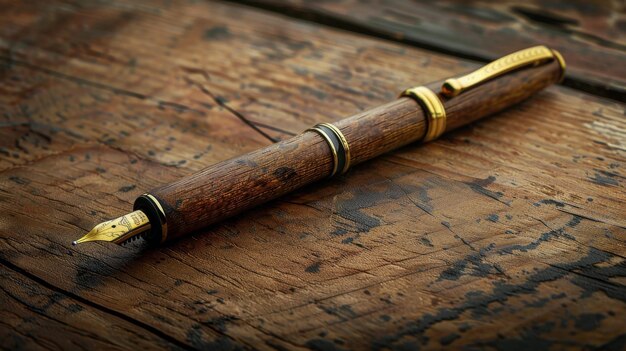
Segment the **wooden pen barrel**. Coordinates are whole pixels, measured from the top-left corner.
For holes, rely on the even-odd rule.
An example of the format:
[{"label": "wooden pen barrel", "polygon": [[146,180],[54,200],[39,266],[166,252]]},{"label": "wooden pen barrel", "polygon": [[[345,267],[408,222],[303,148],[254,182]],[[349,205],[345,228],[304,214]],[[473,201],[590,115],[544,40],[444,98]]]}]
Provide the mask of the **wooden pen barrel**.
[{"label": "wooden pen barrel", "polygon": [[[287,140],[241,156],[212,165],[196,173],[148,192],[161,204],[167,225],[166,239],[156,229],[152,237],[170,240],[199,229],[281,196],[303,186],[328,177],[334,166],[333,156],[328,143],[320,134],[308,131]],[[349,145],[352,166],[399,147],[424,139],[428,122],[426,112],[411,98],[403,97],[394,101],[334,123],[342,132]],[[544,64],[522,68],[481,84],[455,97],[447,98],[440,94],[442,82],[427,85],[442,101],[447,115],[446,132],[499,111],[523,100],[562,78],[562,68],[555,59]]]}]

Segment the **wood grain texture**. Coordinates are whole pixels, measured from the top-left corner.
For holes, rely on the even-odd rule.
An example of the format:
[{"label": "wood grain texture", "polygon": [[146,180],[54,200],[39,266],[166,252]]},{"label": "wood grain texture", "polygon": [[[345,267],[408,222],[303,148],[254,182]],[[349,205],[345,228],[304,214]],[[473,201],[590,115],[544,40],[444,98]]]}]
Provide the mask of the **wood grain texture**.
[{"label": "wood grain texture", "polygon": [[37,4],[22,2],[5,5],[0,13],[1,81],[0,262],[2,266],[0,325],[2,348],[56,348],[71,345],[129,348],[124,340],[109,340],[112,331],[93,327],[107,323],[119,335],[145,346],[202,349],[382,349],[460,347],[492,349],[529,348],[624,348],[626,230],[624,176],[626,141],[625,105],[564,87],[551,87],[522,104],[425,145],[411,145],[356,167],[346,176],[302,190],[160,249],[95,244],[71,250],[70,242],[101,221],[130,210],[135,196],[212,164],[266,146],[322,121],[334,121],[391,101],[406,87],[437,81],[477,67],[475,63],[229,4],[206,2],[43,2]]},{"label": "wood grain texture", "polygon": [[530,1],[512,0],[494,2],[454,0],[439,1],[415,0],[378,0],[374,1],[356,0],[327,1],[301,0],[279,1],[275,0],[245,0],[247,4],[330,26],[351,30],[475,60],[490,61],[520,48],[543,44],[563,52],[569,67],[565,85],[624,101],[626,94],[626,20],[624,3],[620,1],[586,1],[534,0]]}]

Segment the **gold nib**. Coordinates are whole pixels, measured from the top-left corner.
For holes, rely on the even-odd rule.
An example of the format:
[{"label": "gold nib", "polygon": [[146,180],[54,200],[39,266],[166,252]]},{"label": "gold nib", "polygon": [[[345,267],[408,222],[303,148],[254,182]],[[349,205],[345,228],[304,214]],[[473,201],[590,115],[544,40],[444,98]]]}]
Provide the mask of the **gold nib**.
[{"label": "gold nib", "polygon": [[118,244],[122,244],[138,237],[138,235],[147,232],[151,227],[149,220],[145,213],[140,210],[137,210],[115,219],[104,222],[97,225],[88,233],[79,239],[71,243],[74,245],[81,243],[91,241],[106,241]]}]

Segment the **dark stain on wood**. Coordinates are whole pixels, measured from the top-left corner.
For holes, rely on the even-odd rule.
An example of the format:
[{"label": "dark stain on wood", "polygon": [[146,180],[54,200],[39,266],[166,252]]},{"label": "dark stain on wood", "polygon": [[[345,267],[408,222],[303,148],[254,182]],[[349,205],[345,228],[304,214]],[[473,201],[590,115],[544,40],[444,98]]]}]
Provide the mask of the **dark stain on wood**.
[{"label": "dark stain on wood", "polygon": [[347,199],[343,198],[337,201],[336,208],[336,213],[341,217],[352,222],[355,227],[350,231],[357,233],[367,233],[372,229],[381,225],[380,219],[367,214],[363,210],[374,206],[382,201],[391,199],[396,200],[406,195],[401,190],[396,187],[390,187],[382,191],[367,190],[357,189],[351,192],[351,197]]},{"label": "dark stain on wood", "polygon": [[591,331],[597,329],[601,323],[606,317],[605,315],[598,313],[584,313],[576,317],[575,323],[575,327],[583,331]]},{"label": "dark stain on wood", "polygon": [[318,307],[328,314],[332,315],[338,318],[343,321],[346,321],[357,317],[358,315],[353,311],[351,306],[345,304],[337,307],[320,305]]},{"label": "dark stain on wood", "polygon": [[552,348],[554,344],[559,343],[544,336],[546,334],[552,331],[557,324],[553,322],[547,322],[545,323],[538,324],[523,330],[519,338],[515,337],[503,337],[483,343],[477,343],[481,346],[488,346],[493,347],[498,350],[527,350],[531,349],[548,350]]},{"label": "dark stain on wood", "polygon": [[517,244],[515,245],[510,245],[502,247],[499,251],[503,253],[510,254],[514,252],[514,251],[527,252],[535,249],[545,242],[549,241],[554,238],[559,238],[561,237],[569,240],[576,241],[575,237],[566,232],[566,228],[573,228],[577,226],[581,221],[581,217],[574,215],[565,225],[559,228],[550,230],[542,233],[540,237],[528,244],[522,245]]},{"label": "dark stain on wood", "polygon": [[434,246],[430,240],[426,237],[421,237],[420,240],[420,242],[424,245],[428,247],[434,247]]},{"label": "dark stain on wood", "polygon": [[451,280],[455,281],[459,279],[464,275],[469,276],[485,277],[492,274],[499,274],[501,270],[494,265],[485,261],[485,255],[495,247],[495,243],[483,248],[482,248],[477,252],[469,255],[460,260],[453,262],[449,267],[442,271],[436,281],[447,280]]},{"label": "dark stain on wood", "polygon": [[417,186],[419,187],[415,187],[415,188],[417,195],[419,201],[414,203],[414,204],[425,212],[429,214],[432,214],[433,208],[433,206],[431,202],[433,200],[429,197],[428,193],[428,189],[424,186]]},{"label": "dark stain on wood", "polygon": [[[488,293],[479,292],[467,295],[465,301],[458,306],[451,308],[439,308],[435,314],[427,313],[420,318],[405,325],[397,332],[380,338],[372,344],[373,348],[379,350],[387,348],[394,348],[400,340],[407,336],[412,336],[423,340],[424,333],[436,324],[444,321],[457,320],[464,312],[471,312],[475,318],[491,315],[488,309],[489,304],[495,302],[504,303],[512,296],[534,294],[540,284],[557,280],[567,275],[574,275],[575,279],[579,279],[595,287],[606,285],[603,281],[591,276],[577,274],[577,270],[584,270],[594,266],[599,263],[605,263],[616,256],[591,248],[587,255],[574,262],[560,264],[535,271],[524,282],[517,284],[511,284],[501,281],[492,282],[492,291]],[[519,342],[524,342],[530,339],[533,343],[541,340],[533,340],[531,333],[522,339],[515,339]],[[622,266],[618,270],[622,275],[626,274],[626,267]],[[626,291],[623,286],[621,290]],[[622,297],[626,294],[622,292]],[[615,268],[617,266],[609,266]]]},{"label": "dark stain on wood", "polygon": [[293,178],[297,176],[297,172],[293,169],[289,167],[278,167],[273,173],[276,178],[283,182],[286,182]]},{"label": "dark stain on wood", "polygon": [[205,340],[205,338],[202,325],[198,324],[194,324],[188,331],[186,337],[187,340],[193,348],[205,350],[251,350],[252,348],[236,342],[230,338],[226,336],[221,336],[213,340]]},{"label": "dark stain on wood", "polygon": [[566,205],[564,203],[553,199],[544,199],[533,204],[538,207],[542,204],[551,205],[553,205],[557,207],[562,208]]},{"label": "dark stain on wood", "polygon": [[478,180],[466,183],[470,189],[479,194],[498,200],[503,196],[503,192],[496,192],[486,189],[485,187],[493,183],[497,179],[493,176],[490,176],[485,179]]},{"label": "dark stain on wood", "polygon": [[494,222],[492,223],[497,223],[499,220],[499,215],[495,214],[492,214],[488,215],[486,219],[489,221]]},{"label": "dark stain on wood", "polygon": [[344,239],[340,242],[343,244],[352,244],[355,239],[355,237],[349,237]]},{"label": "dark stain on wood", "polygon": [[596,184],[604,186],[620,186],[616,178],[615,180],[616,174],[614,173],[602,171],[599,171],[594,173],[594,176],[589,178],[590,180]]},{"label": "dark stain on wood", "polygon": [[232,35],[228,27],[222,26],[216,26],[208,29],[204,31],[203,38],[205,40],[222,40],[230,38]]},{"label": "dark stain on wood", "polygon": [[26,185],[30,183],[31,182],[27,179],[22,177],[16,176],[12,176],[8,179],[15,183],[19,185]]},{"label": "dark stain on wood", "polygon": [[126,185],[128,186],[124,186],[118,189],[121,192],[128,192],[134,190],[136,187],[136,185]]},{"label": "dark stain on wood", "polygon": [[348,233],[348,232],[349,231],[344,228],[337,228],[330,233],[330,234],[334,236],[342,236]]},{"label": "dark stain on wood", "polygon": [[[582,297],[588,297],[597,292],[602,292],[612,299],[624,302],[626,302],[626,287],[624,284],[608,282],[612,278],[622,278],[626,277],[626,265],[623,261],[614,265],[609,265],[602,267],[598,267],[593,265],[581,266],[577,271],[580,273],[571,278],[571,282],[583,290]],[[615,256],[593,249],[599,256],[611,258]]]},{"label": "dark stain on wood", "polygon": [[312,88],[308,86],[304,86],[300,87],[300,92],[305,95],[309,95],[314,97],[319,100],[324,100],[327,98],[327,94],[322,91],[315,89]]},{"label": "dark stain on wood", "polygon": [[321,262],[316,262],[306,267],[305,272],[310,273],[319,273],[320,271]]},{"label": "dark stain on wood", "polygon": [[181,206],[184,200],[180,199],[176,200],[174,207],[177,209],[178,208]]},{"label": "dark stain on wood", "polygon": [[67,310],[71,313],[76,313],[80,312],[84,309],[81,305],[77,304],[73,303],[75,304],[72,304],[68,305]]},{"label": "dark stain on wood", "polygon": [[254,168],[257,167],[258,167],[258,163],[257,163],[253,160],[244,158],[240,158],[235,162],[238,164],[243,165]]},{"label": "dark stain on wood", "polygon": [[456,333],[451,333],[441,338],[439,341],[442,346],[446,346],[450,344],[461,337],[461,335]]},{"label": "dark stain on wood", "polygon": [[229,315],[225,315],[227,316],[222,316],[215,318],[210,319],[202,323],[205,325],[211,328],[219,331],[222,333],[226,332],[227,330],[228,325],[233,322],[239,320],[239,318],[235,316]]}]

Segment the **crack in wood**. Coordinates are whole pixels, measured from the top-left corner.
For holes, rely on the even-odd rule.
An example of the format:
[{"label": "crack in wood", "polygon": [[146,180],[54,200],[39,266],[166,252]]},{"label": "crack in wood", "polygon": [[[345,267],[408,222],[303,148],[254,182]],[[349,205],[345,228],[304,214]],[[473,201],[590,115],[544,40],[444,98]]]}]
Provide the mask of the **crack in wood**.
[{"label": "crack in wood", "polygon": [[[143,100],[148,100],[156,102],[160,106],[170,106],[181,112],[187,111],[202,115],[206,114],[203,111],[189,107],[185,105],[169,101],[154,98],[147,95],[127,90],[114,87],[107,84],[97,82],[69,75],[22,61],[16,60],[14,58],[0,55],[0,60],[4,60],[10,65],[17,65],[47,74],[54,77],[76,83],[80,85],[85,85],[100,89],[106,90],[116,94],[123,95]],[[257,124],[250,121],[243,115],[228,105],[226,101],[214,95],[203,87],[202,91],[208,94],[215,102],[240,120],[245,124],[266,138],[274,143],[278,141],[260,129],[259,126],[278,131],[288,135],[295,135],[295,134],[278,128],[261,124]]]},{"label": "crack in wood", "polygon": [[[226,100],[222,97],[215,94],[204,84],[199,83],[192,80],[187,77],[184,77],[186,83],[192,86],[196,87],[203,93],[208,96],[217,104],[229,112],[240,120],[245,124],[260,134],[267,139],[274,143],[279,141],[260,129],[258,125],[254,123],[249,120],[241,113],[229,106]],[[209,82],[209,75],[203,70],[191,68],[183,67],[186,72],[193,73],[198,73],[202,75]]]}]

